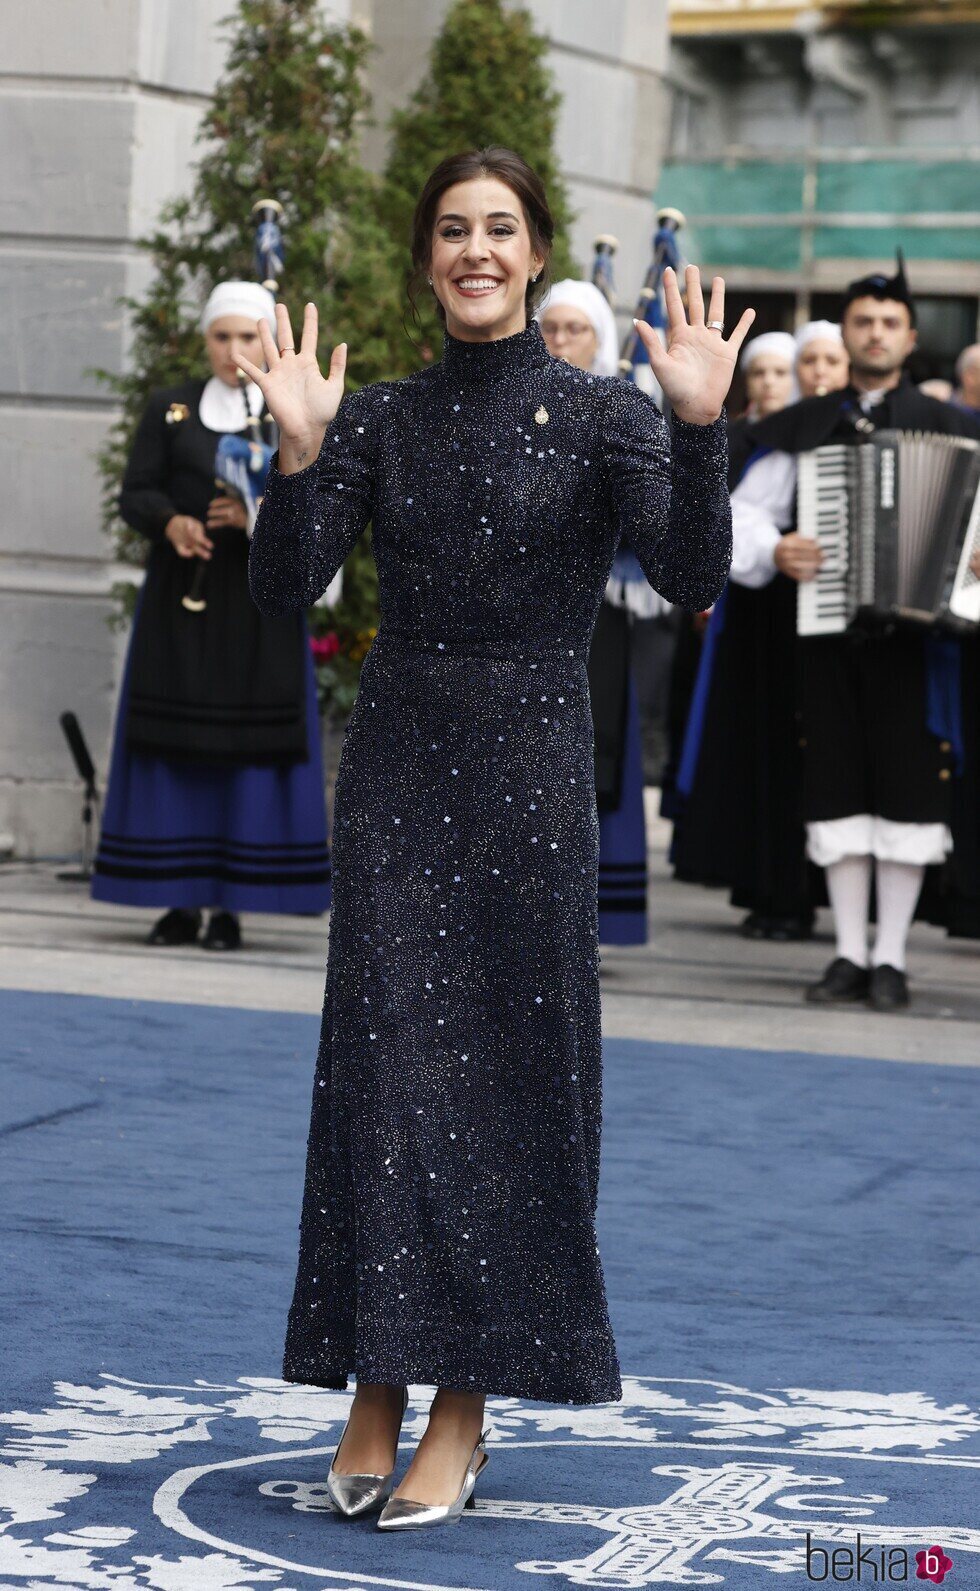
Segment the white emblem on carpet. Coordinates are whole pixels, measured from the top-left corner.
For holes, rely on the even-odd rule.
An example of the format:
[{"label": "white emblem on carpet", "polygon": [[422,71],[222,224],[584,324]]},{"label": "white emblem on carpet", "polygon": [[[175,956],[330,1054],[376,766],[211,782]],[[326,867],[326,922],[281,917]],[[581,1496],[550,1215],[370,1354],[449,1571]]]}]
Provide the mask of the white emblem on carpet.
[{"label": "white emblem on carpet", "polygon": [[[902,1546],[910,1554],[938,1539],[951,1555],[980,1553],[980,1531],[917,1517],[905,1524],[886,1523],[886,1505],[915,1491],[914,1469],[931,1491],[937,1467],[962,1483],[965,1470],[980,1470],[980,1412],[961,1404],[943,1407],[921,1392],[884,1394],[787,1388],[758,1391],[717,1382],[625,1377],[622,1403],[588,1407],[539,1406],[493,1396],[486,1401],[493,1464],[463,1525],[474,1533],[519,1523],[522,1556],[501,1559],[501,1576],[548,1574],[560,1584],[636,1588],[662,1583],[725,1585],[739,1567],[776,1574],[803,1574],[806,1533],[825,1547],[853,1543],[857,1530],[877,1547]],[[56,1383],[52,1404],[41,1411],[0,1411],[0,1591],[66,1586],[94,1591],[238,1591],[268,1586],[284,1591],[318,1580],[344,1591],[371,1585],[434,1586],[412,1578],[412,1550],[434,1547],[432,1532],[400,1537],[397,1564],[369,1524],[334,1523],[358,1531],[358,1567],[338,1567],[343,1540],[301,1521],[330,1512],[321,1477],[335,1448],[352,1396],[245,1376],[233,1384],[149,1385],[106,1375],[97,1387]],[[581,1474],[581,1498],[549,1502],[545,1478],[558,1458],[565,1476]],[[612,1505],[589,1498],[590,1480],[614,1464],[628,1494]],[[400,1467],[424,1426],[429,1390],[419,1388],[405,1421]],[[507,1451],[520,1454],[520,1473],[533,1475],[539,1452],[543,1487],[538,1494],[516,1499]],[[446,1563],[458,1572],[445,1591],[468,1584],[466,1536],[456,1534]],[[215,1460],[216,1448],[247,1455]]]}]

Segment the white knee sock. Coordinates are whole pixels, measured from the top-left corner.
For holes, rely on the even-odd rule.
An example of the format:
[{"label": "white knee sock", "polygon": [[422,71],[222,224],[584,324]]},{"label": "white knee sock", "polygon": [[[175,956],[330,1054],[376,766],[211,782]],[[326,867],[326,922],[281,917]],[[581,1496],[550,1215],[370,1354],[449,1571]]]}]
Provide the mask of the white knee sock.
[{"label": "white knee sock", "polygon": [[851,855],[829,865],[825,869],[828,892],[834,916],[837,938],[837,956],[846,958],[859,967],[866,967],[868,963],[867,936],[872,858],[868,855]]},{"label": "white knee sock", "polygon": [[923,882],[925,870],[924,866],[877,859],[875,873],[878,923],[872,958],[873,966],[886,964],[904,971],[907,937]]}]

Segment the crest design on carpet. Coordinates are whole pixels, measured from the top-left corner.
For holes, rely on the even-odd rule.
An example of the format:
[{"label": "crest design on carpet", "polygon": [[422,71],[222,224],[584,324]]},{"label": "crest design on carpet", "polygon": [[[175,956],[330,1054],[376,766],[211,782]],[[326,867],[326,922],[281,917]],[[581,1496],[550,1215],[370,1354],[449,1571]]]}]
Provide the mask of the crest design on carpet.
[{"label": "crest design on carpet", "polygon": [[[938,1540],[958,1567],[980,1555],[980,1530],[909,1515],[900,1498],[933,1488],[938,1468],[969,1497],[980,1465],[980,1411],[959,1403],[943,1407],[923,1392],[875,1393],[787,1388],[758,1390],[712,1381],[624,1377],[622,1403],[588,1407],[538,1406],[507,1398],[487,1398],[487,1424],[502,1461],[491,1469],[463,1529],[495,1531],[502,1550],[497,1585],[535,1585],[534,1575],[550,1575],[556,1584],[632,1588],[658,1584],[765,1585],[771,1576],[795,1574],[803,1584],[806,1532],[824,1548],[853,1544],[857,1531],[876,1548],[904,1547],[915,1583],[915,1552]],[[57,1385],[48,1408],[0,1412],[0,1585],[38,1590],[62,1585],[93,1591],[294,1591],[317,1582],[348,1591],[365,1584],[434,1587],[431,1532],[413,1533],[394,1560],[368,1521],[354,1525],[331,1514],[322,1480],[349,1408],[351,1392],[327,1392],[249,1376],[230,1384],[153,1385],[105,1375],[96,1386]],[[455,1534],[452,1553],[438,1556],[447,1591],[468,1583],[466,1538]],[[414,1389],[402,1441],[412,1445],[424,1427],[427,1389]],[[552,1501],[544,1478],[561,1461],[563,1498]],[[533,1488],[538,1459],[542,1491]]]}]

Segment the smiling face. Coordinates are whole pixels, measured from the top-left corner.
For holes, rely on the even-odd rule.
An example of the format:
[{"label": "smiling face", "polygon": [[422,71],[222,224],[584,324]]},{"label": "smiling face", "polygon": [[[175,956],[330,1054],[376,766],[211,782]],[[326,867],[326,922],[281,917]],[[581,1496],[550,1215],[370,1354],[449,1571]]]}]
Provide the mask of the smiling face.
[{"label": "smiling face", "polygon": [[525,293],[529,279],[541,270],[544,260],[536,254],[520,200],[511,188],[495,177],[484,176],[455,184],[444,191],[437,206],[429,266],[433,290],[445,310],[447,331],[459,339],[484,342],[522,332],[526,324]]},{"label": "smiling face", "polygon": [[540,326],[545,343],[550,353],[583,370],[591,370],[598,350],[598,338],[591,322],[582,310],[566,303],[547,308],[540,317]]},{"label": "smiling face", "polygon": [[750,406],[756,417],[760,418],[778,411],[790,402],[793,385],[793,371],[791,361],[784,355],[770,352],[758,354],[752,361],[746,374],[746,390]]},{"label": "smiling face", "polygon": [[231,387],[238,386],[237,363],[241,354],[262,369],[265,364],[255,318],[231,314],[219,317],[212,321],[204,334],[206,348],[212,372]]},{"label": "smiling face", "polygon": [[843,388],[847,383],[849,371],[847,354],[841,342],[829,337],[815,337],[805,344],[797,359],[796,371],[798,384],[802,398],[823,394]]},{"label": "smiling face", "polygon": [[841,329],[853,376],[868,390],[896,382],[905,361],[916,345],[917,337],[907,305],[895,300],[879,300],[870,295],[852,300],[845,311]]}]

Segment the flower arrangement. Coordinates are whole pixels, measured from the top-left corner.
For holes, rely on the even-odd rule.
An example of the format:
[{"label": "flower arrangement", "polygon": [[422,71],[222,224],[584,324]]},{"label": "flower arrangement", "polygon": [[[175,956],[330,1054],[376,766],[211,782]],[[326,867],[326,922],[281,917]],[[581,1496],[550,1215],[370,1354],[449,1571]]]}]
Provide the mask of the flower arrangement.
[{"label": "flower arrangement", "polygon": [[339,621],[336,614],[332,614],[323,629],[312,628],[309,643],[314,666],[320,710],[338,725],[346,723],[356,699],[361,664],[377,633],[377,625],[363,625],[359,627]]}]

